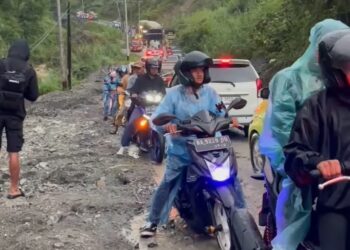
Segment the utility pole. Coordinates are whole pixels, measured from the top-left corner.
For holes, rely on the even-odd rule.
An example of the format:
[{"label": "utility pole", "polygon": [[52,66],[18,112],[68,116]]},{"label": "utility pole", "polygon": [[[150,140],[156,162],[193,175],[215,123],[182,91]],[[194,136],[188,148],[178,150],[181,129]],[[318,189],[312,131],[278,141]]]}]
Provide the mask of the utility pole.
[{"label": "utility pole", "polygon": [[121,14],[119,6],[119,1],[116,1],[117,8],[118,12],[118,21],[122,22],[121,18]]},{"label": "utility pole", "polygon": [[139,27],[140,19],[140,0],[138,0],[138,25]]},{"label": "utility pole", "polygon": [[58,24],[59,34],[58,38],[59,38],[60,59],[61,74],[61,78],[62,88],[64,91],[67,87],[67,78],[65,66],[64,57],[64,48],[63,39],[62,26],[61,9],[61,5],[60,0],[56,0],[57,6],[57,15],[58,21],[57,19]]},{"label": "utility pole", "polygon": [[70,89],[72,88],[71,77],[72,66],[71,57],[71,23],[70,16],[71,12],[70,7],[70,1],[68,0],[67,13],[67,57],[68,77],[68,88]]},{"label": "utility pole", "polygon": [[129,31],[128,22],[127,7],[127,2],[128,1],[124,0],[125,8],[125,22],[126,38],[126,48],[127,60],[129,63],[129,52],[130,54],[129,47]]},{"label": "utility pole", "polygon": [[84,1],[84,0],[82,0],[82,10],[85,14]]}]

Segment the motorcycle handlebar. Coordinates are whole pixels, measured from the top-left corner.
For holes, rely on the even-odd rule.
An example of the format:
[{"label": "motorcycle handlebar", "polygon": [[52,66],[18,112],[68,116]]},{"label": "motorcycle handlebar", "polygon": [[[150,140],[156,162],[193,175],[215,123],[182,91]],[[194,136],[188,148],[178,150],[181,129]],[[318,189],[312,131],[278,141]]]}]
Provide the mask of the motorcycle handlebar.
[{"label": "motorcycle handlebar", "polygon": [[[318,178],[322,177],[322,175],[320,171],[321,170],[315,169],[313,171],[312,169],[309,173],[312,178]],[[346,167],[342,164],[341,163],[342,170],[342,174],[345,175],[349,175],[350,171],[350,168]]]},{"label": "motorcycle handlebar", "polygon": [[309,173],[312,178],[320,178],[322,176],[320,171],[317,169],[313,169],[315,170],[311,170]]}]

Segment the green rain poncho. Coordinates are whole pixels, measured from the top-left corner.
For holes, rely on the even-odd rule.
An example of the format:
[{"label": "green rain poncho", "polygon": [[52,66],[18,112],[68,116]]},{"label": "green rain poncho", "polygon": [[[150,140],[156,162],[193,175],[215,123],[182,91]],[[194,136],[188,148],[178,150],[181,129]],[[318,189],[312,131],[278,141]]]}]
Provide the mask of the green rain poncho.
[{"label": "green rain poncho", "polygon": [[317,62],[318,43],[325,34],[334,31],[349,28],[342,22],[330,19],[327,19],[318,23],[311,29],[309,41],[309,46],[305,52],[293,65],[278,72],[272,79],[269,85],[270,93],[268,108],[264,123],[264,128],[260,140],[260,149],[262,154],[268,157],[273,168],[284,178],[282,182],[282,190],[279,195],[276,210],[276,215],[277,235],[272,243],[273,249],[282,250],[295,250],[300,242],[305,238],[310,226],[310,216],[312,208],[311,194],[309,189],[302,190],[296,187],[294,183],[286,176],[284,169],[284,164],[285,158],[283,152],[283,148],[288,142],[292,126],[297,113],[307,98],[323,88],[324,84],[324,80]]}]

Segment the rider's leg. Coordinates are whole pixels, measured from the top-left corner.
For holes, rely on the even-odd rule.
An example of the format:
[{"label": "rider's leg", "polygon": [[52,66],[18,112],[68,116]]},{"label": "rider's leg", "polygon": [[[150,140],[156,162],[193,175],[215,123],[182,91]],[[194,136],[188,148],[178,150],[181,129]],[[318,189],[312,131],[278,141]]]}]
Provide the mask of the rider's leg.
[{"label": "rider's leg", "polygon": [[166,170],[162,181],[153,196],[149,213],[148,221],[149,223],[142,229],[141,234],[142,237],[149,237],[154,235],[158,224],[165,224],[167,221],[175,198],[179,187],[181,183],[181,178],[184,168],[187,164],[182,160],[176,157],[168,156]]},{"label": "rider's leg", "polygon": [[104,93],[103,104],[104,108],[103,106],[103,112],[104,118],[106,121],[106,117],[107,118],[109,113],[109,109],[110,95],[108,91],[105,91]]},{"label": "rider's leg", "polygon": [[345,212],[323,211],[318,211],[318,221],[319,223],[318,227],[320,243],[321,250],[344,250],[348,249],[346,245],[349,226],[348,224],[349,222],[347,218],[349,216]]},{"label": "rider's leg", "polygon": [[[123,154],[127,147],[129,147],[130,144],[135,133],[135,126],[134,122],[137,118],[141,116],[142,114],[141,110],[136,107],[133,111],[127,124],[125,127],[121,140],[121,147],[117,154]],[[132,152],[134,158],[137,158],[137,154],[136,152]]]}]

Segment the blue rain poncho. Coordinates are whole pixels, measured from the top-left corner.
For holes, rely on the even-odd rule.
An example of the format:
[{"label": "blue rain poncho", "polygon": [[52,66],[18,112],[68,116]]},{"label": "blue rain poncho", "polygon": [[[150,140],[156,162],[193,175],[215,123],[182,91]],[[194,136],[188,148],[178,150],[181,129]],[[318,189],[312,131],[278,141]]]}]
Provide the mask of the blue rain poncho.
[{"label": "blue rain poncho", "polygon": [[[169,213],[181,182],[183,169],[191,163],[191,158],[186,145],[186,137],[179,135],[166,135],[167,155],[167,162],[164,176],[162,181],[154,195],[149,217],[150,222],[158,224],[163,224],[167,223]],[[164,113],[172,114],[181,120],[187,120],[200,111],[207,110],[219,116],[224,115],[223,112],[219,112],[215,106],[220,102],[220,97],[213,89],[206,85],[202,86],[197,93],[199,97],[197,100],[191,88],[187,88],[182,85],[179,85],[170,89],[160,105],[152,116],[152,119],[157,116]],[[163,128],[154,126],[155,129],[164,134]]]},{"label": "blue rain poncho", "polygon": [[288,142],[292,126],[297,112],[302,106],[305,100],[312,95],[316,93],[324,87],[324,80],[317,62],[318,44],[322,37],[326,34],[333,31],[350,28],[341,22],[331,19],[327,19],[318,23],[311,29],[309,41],[309,46],[303,55],[291,66],[278,72],[272,79],[269,84],[270,94],[267,113],[265,117],[264,126],[260,141],[260,149],[262,154],[268,157],[273,168],[284,178],[282,182],[282,190],[279,195],[276,208],[276,215],[277,235],[272,243],[273,249],[282,250],[295,250],[297,247],[305,238],[310,226],[310,217],[312,209],[311,190],[308,188],[302,190],[296,187],[294,183],[287,176],[284,170],[284,164],[285,158],[283,152],[283,148]]}]

